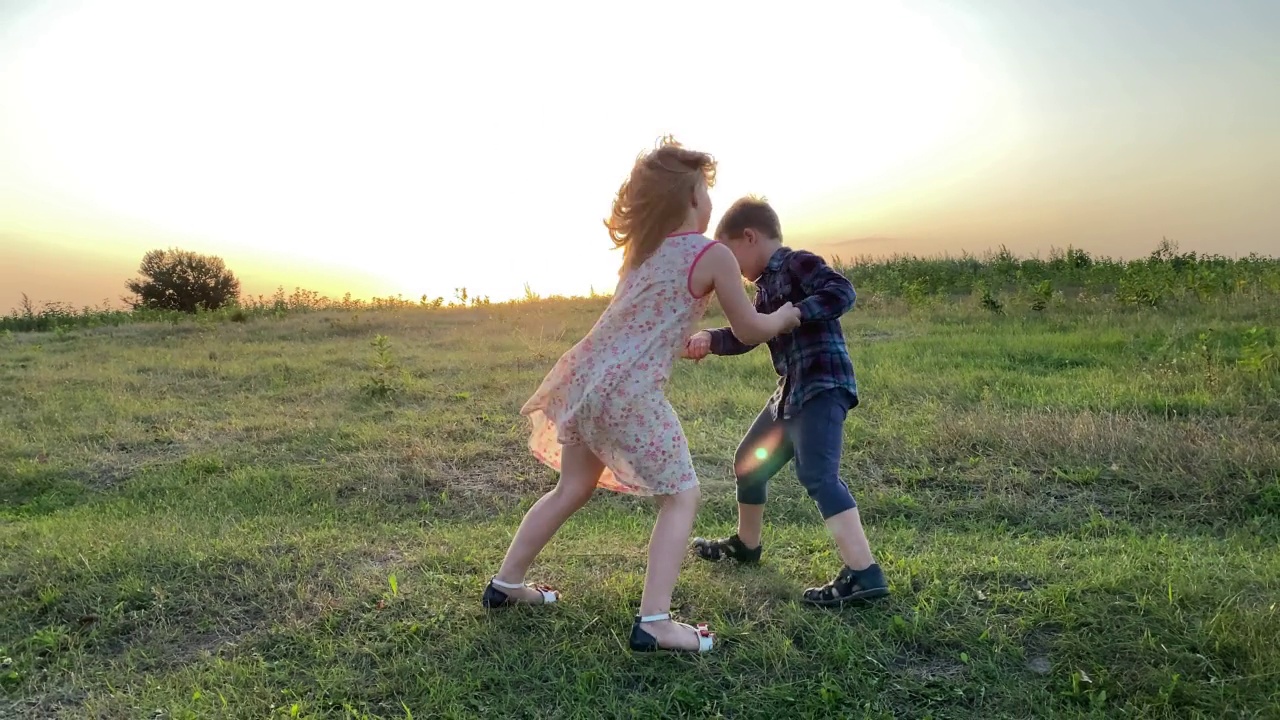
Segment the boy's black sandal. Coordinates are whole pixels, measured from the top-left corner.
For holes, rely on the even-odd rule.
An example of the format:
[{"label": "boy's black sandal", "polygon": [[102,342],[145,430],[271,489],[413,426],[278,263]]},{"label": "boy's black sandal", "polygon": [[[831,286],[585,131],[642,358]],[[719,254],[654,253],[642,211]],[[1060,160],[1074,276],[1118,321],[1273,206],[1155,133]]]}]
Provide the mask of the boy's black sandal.
[{"label": "boy's black sandal", "polygon": [[715,539],[695,538],[692,542],[692,547],[696,555],[702,559],[715,562],[725,559],[731,559],[742,563],[753,564],[759,562],[762,552],[762,545],[753,549],[746,546],[736,534],[735,534],[729,538]]},{"label": "boy's black sandal", "polygon": [[833,581],[821,587],[804,590],[802,601],[807,604],[826,607],[838,606],[851,602],[863,602],[885,597],[890,594],[887,582],[880,567],[875,563],[864,570],[857,571],[845,566]]}]

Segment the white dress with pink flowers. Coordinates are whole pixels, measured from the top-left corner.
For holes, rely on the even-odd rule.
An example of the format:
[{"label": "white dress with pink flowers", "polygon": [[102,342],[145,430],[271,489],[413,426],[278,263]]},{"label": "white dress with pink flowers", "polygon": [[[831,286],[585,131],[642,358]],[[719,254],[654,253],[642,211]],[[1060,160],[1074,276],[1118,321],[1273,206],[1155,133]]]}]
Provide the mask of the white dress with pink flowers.
[{"label": "white dress with pink flowers", "polygon": [[606,466],[598,487],[638,495],[663,495],[679,493],[698,485],[688,446],[678,418],[663,393],[674,364],[688,336],[705,311],[710,296],[695,297],[689,285],[694,264],[714,243],[699,233],[669,236],[655,253],[621,280],[609,305],[586,337],[562,356],[521,411],[533,424],[529,447],[537,459],[559,471],[563,445],[580,444],[590,449]]}]

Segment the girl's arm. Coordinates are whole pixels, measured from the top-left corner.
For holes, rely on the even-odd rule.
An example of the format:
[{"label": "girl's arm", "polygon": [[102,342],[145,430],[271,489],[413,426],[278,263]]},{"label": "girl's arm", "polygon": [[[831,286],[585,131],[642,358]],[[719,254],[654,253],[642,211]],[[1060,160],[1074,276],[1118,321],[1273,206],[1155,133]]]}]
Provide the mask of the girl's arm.
[{"label": "girl's arm", "polygon": [[743,287],[740,267],[731,251],[723,245],[717,244],[709,248],[696,263],[690,272],[689,285],[690,290],[700,296],[714,291],[734,335],[744,346],[754,346],[797,327],[800,322],[800,312],[789,303],[767,315],[758,313],[748,299]]}]

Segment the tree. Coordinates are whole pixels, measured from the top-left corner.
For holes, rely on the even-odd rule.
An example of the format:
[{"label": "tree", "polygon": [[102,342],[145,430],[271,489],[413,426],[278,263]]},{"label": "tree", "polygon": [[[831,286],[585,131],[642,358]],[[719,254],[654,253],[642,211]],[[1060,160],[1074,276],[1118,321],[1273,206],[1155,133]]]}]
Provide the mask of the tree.
[{"label": "tree", "polygon": [[239,298],[240,282],[220,258],[174,248],[169,250],[151,250],[144,255],[139,270],[140,277],[127,281],[126,288],[137,297],[127,300],[135,308],[174,310],[195,314],[199,308],[214,310],[234,302]]}]

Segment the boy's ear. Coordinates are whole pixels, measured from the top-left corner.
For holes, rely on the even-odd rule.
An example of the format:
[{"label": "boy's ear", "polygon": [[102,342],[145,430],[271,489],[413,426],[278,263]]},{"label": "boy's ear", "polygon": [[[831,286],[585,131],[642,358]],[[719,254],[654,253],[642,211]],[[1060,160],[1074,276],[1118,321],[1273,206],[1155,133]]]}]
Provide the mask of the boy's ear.
[{"label": "boy's ear", "polygon": [[754,229],[748,228],[743,231],[742,239],[749,244],[754,244],[758,239],[758,235]]}]

